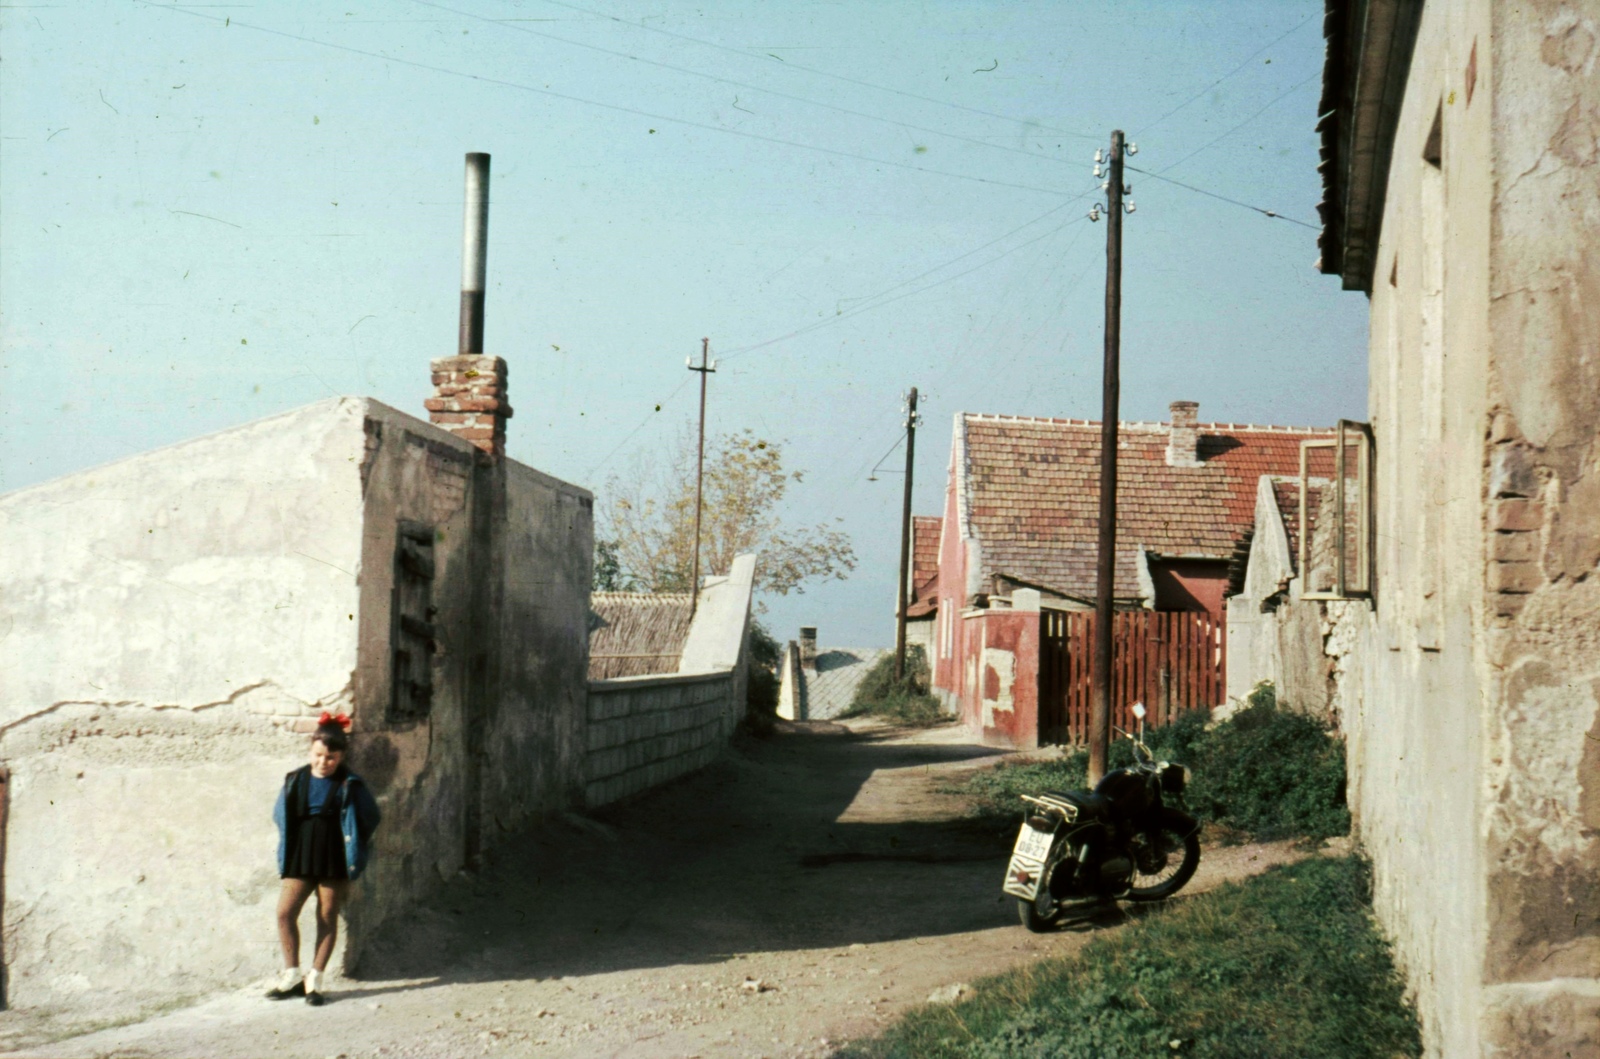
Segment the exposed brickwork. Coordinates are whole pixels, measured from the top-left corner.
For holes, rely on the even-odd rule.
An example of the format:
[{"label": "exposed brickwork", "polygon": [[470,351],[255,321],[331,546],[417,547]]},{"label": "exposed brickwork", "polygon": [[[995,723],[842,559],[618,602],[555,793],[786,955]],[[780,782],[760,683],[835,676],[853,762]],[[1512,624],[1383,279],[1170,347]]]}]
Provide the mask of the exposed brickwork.
[{"label": "exposed brickwork", "polygon": [[1547,581],[1540,562],[1543,531],[1547,515],[1546,506],[1539,498],[1544,484],[1528,445],[1522,440],[1512,418],[1503,411],[1494,416],[1490,426],[1488,521],[1489,536],[1487,584],[1494,613],[1501,618],[1515,618],[1522,610],[1528,597]]},{"label": "exposed brickwork", "polygon": [[431,363],[435,396],[424,401],[432,422],[495,457],[502,457],[505,451],[505,422],[514,413],[506,397],[507,367],[503,358],[485,355],[467,355],[435,359]]}]

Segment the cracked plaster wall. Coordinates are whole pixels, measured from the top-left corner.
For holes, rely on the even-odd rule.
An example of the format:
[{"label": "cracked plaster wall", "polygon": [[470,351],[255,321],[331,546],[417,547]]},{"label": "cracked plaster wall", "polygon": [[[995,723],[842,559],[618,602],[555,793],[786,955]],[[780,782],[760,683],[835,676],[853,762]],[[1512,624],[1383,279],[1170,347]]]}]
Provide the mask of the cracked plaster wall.
[{"label": "cracked plaster wall", "polygon": [[11,771],[1,927],[8,1003],[22,1007],[89,1004],[103,1007],[212,989],[218,982],[271,970],[276,878],[271,806],[283,774],[304,755],[304,728],[321,708],[352,709],[361,531],[361,403],[340,398],[0,497],[0,759]]},{"label": "cracked plaster wall", "polygon": [[[1357,604],[1326,604],[1323,654],[1331,661],[1333,698],[1349,740],[1352,804],[1360,837],[1375,864],[1375,906],[1415,995],[1429,1056],[1600,1054],[1600,551],[1600,273],[1592,266],[1600,240],[1600,5],[1590,0],[1542,0],[1514,5],[1473,0],[1425,8],[1397,133],[1371,303],[1370,402],[1375,434],[1376,610]],[[1422,157],[1436,113],[1443,133],[1440,166]]]}]

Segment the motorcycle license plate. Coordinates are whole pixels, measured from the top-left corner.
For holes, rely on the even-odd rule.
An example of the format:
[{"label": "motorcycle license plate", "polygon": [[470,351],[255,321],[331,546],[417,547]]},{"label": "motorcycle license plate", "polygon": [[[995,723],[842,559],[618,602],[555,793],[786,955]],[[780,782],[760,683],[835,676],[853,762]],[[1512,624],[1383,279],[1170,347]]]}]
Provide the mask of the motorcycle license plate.
[{"label": "motorcycle license plate", "polygon": [[1026,900],[1033,900],[1037,892],[1039,880],[1055,837],[1051,831],[1040,831],[1024,824],[1020,830],[1008,868],[1003,888],[1004,892]]},{"label": "motorcycle license plate", "polygon": [[1025,824],[1020,831],[1014,851],[1014,856],[1019,856],[1042,864],[1051,846],[1054,836],[1052,832],[1037,830]]}]

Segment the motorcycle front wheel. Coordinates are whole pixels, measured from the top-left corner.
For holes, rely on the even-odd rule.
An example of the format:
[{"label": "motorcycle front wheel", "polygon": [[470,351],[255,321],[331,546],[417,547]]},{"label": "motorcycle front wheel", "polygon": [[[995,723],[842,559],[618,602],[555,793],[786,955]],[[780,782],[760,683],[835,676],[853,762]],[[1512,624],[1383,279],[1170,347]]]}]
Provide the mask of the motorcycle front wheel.
[{"label": "motorcycle front wheel", "polygon": [[1188,818],[1174,810],[1164,809],[1156,839],[1159,845],[1156,860],[1160,866],[1155,872],[1145,873],[1137,863],[1126,898],[1135,901],[1153,901],[1165,899],[1180,890],[1193,877],[1201,857],[1198,830]]}]

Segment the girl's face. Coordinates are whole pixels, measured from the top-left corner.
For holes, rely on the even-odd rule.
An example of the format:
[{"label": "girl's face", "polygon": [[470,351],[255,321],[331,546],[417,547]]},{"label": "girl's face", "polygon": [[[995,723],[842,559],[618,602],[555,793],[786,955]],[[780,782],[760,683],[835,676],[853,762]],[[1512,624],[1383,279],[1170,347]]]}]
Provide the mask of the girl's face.
[{"label": "girl's face", "polygon": [[333,775],[342,763],[344,752],[329,750],[321,740],[312,741],[310,753],[310,765],[312,774],[318,778],[327,778]]}]

